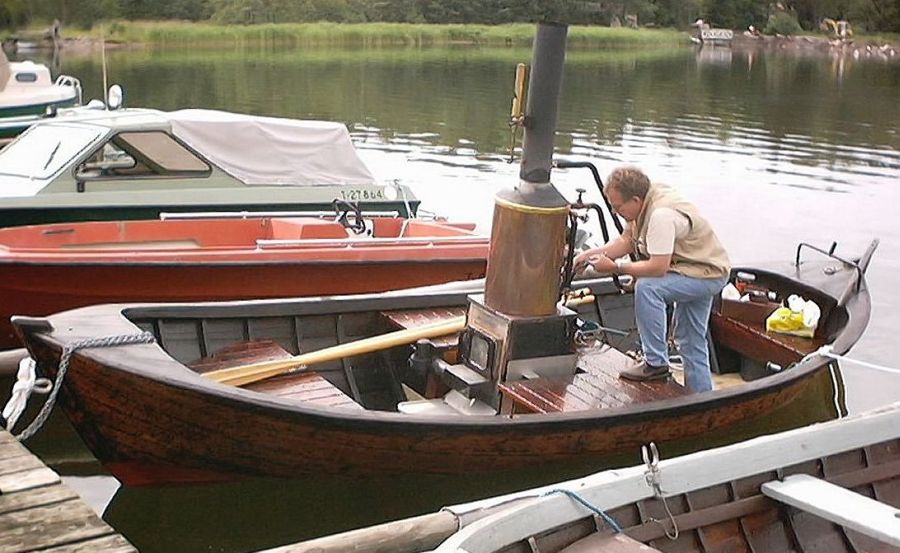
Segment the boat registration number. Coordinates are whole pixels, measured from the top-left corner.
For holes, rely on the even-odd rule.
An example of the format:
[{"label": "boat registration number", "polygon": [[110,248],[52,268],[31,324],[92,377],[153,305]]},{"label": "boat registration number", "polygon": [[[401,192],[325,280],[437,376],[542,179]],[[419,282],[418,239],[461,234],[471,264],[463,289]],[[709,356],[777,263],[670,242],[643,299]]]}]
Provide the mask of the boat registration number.
[{"label": "boat registration number", "polygon": [[371,189],[349,189],[349,190],[340,190],[341,199],[348,201],[373,200],[385,200],[385,195],[383,189],[379,189],[375,190]]}]

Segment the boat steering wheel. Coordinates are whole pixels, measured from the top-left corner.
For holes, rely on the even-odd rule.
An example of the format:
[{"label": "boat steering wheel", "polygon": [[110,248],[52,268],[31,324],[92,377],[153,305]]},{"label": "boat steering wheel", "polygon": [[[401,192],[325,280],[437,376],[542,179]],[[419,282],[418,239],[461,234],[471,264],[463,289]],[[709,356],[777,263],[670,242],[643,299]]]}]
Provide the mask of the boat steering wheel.
[{"label": "boat steering wheel", "polygon": [[[358,235],[362,234],[366,231],[366,227],[364,219],[360,209],[358,205],[345,200],[336,199],[331,202],[337,216],[336,221],[340,223],[343,227]],[[353,221],[351,221],[351,213]]]}]

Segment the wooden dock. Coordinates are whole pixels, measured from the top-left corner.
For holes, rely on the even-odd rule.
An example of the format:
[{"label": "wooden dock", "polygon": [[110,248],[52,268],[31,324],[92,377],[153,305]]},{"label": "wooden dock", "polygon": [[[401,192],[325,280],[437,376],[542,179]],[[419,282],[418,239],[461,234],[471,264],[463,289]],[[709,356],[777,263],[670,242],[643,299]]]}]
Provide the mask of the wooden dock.
[{"label": "wooden dock", "polygon": [[7,553],[42,551],[49,553],[102,552],[124,553],[137,551],[128,541],[100,519],[86,503],[72,490],[62,484],[60,477],[14,438],[9,432],[0,429],[0,551]]}]

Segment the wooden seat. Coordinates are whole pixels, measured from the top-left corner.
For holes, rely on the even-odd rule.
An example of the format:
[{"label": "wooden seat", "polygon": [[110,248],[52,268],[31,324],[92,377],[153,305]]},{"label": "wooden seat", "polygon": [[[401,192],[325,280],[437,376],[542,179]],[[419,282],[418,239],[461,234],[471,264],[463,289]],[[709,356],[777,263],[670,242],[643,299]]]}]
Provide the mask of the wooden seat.
[{"label": "wooden seat", "polygon": [[[309,371],[296,374],[288,374],[245,385],[246,389],[290,399],[320,407],[362,409],[360,405],[316,371]],[[272,340],[255,340],[238,342],[187,365],[191,369],[201,373],[254,363],[292,357],[291,353]]]},{"label": "wooden seat", "polygon": [[796,474],[779,481],[773,481],[762,484],[761,490],[767,496],[840,525],[854,530],[890,545],[900,548],[900,510],[894,507],[807,474]]},{"label": "wooden seat", "polygon": [[631,358],[610,347],[597,347],[583,352],[579,368],[583,371],[565,378],[542,378],[501,383],[498,387],[513,413],[543,413],[568,412],[592,409],[616,407],[682,396],[690,393],[672,379],[646,382],[637,382],[620,379],[617,374],[634,362]]},{"label": "wooden seat", "polygon": [[661,553],[659,550],[635,540],[624,534],[592,534],[592,535],[582,539],[563,549],[558,553]]},{"label": "wooden seat", "polygon": [[785,367],[800,360],[805,356],[817,350],[825,344],[826,340],[820,337],[808,338],[770,332],[766,331],[764,323],[751,323],[738,321],[724,316],[717,312],[713,311],[710,321],[710,330],[716,344],[730,349],[749,358],[762,361],[771,361]]}]

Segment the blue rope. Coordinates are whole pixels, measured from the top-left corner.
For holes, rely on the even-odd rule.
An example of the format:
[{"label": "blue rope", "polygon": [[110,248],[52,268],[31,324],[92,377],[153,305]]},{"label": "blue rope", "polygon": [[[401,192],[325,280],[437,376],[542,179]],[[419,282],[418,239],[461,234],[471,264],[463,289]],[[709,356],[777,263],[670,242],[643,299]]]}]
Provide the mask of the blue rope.
[{"label": "blue rope", "polygon": [[610,516],[600,509],[592,505],[575,492],[569,490],[556,488],[545,492],[542,496],[547,496],[556,493],[564,494],[598,515],[617,533],[623,533],[622,527]]}]

